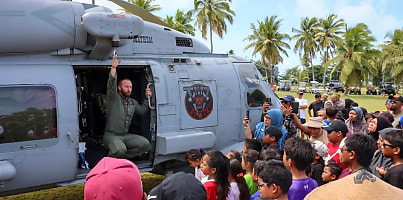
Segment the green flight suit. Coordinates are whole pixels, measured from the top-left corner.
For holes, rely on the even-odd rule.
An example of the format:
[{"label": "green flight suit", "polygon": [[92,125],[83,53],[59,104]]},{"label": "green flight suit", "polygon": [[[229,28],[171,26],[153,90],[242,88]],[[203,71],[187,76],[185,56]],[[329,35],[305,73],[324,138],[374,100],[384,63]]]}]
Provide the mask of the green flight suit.
[{"label": "green flight suit", "polygon": [[114,157],[131,159],[148,152],[151,148],[150,143],[145,137],[139,135],[127,133],[131,124],[132,118],[135,113],[141,115],[145,114],[148,110],[148,102],[146,99],[141,106],[135,99],[130,98],[126,99],[122,98],[118,92],[117,87],[117,81],[116,76],[109,75],[107,86],[107,95],[105,103],[107,119],[106,121],[105,132],[103,139],[105,146],[109,151],[108,156]]}]

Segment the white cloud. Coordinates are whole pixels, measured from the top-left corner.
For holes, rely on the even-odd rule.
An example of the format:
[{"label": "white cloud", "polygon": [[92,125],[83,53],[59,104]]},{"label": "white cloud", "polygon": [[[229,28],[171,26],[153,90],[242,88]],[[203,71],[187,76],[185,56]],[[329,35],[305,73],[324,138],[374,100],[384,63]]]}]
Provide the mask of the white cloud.
[{"label": "white cloud", "polygon": [[161,12],[166,13],[170,13],[170,15],[174,15],[175,14],[177,9],[187,11],[193,8],[193,1],[189,0],[157,0],[153,2],[155,5],[159,5],[161,8]]},{"label": "white cloud", "polygon": [[371,3],[367,1],[360,2],[360,4],[358,5],[348,5],[344,3],[346,2],[341,1],[337,1],[335,4],[335,10],[339,17],[344,19],[347,23],[351,24],[364,23],[368,24],[368,22],[372,22],[377,16],[378,14]]},{"label": "white cloud", "polygon": [[335,10],[339,17],[344,19],[347,24],[351,27],[355,26],[358,23],[362,23],[366,24],[371,31],[373,36],[377,39],[377,43],[381,43],[384,41],[384,37],[386,33],[400,27],[399,21],[394,17],[385,12],[385,7],[387,7],[387,2],[384,1],[380,2],[368,0],[365,0],[356,5],[347,5],[347,2],[339,1],[335,2]]},{"label": "white cloud", "polygon": [[306,17],[325,17],[329,12],[329,11],[326,5],[326,1],[324,0],[296,0],[296,5],[297,3],[295,10],[297,16]]}]

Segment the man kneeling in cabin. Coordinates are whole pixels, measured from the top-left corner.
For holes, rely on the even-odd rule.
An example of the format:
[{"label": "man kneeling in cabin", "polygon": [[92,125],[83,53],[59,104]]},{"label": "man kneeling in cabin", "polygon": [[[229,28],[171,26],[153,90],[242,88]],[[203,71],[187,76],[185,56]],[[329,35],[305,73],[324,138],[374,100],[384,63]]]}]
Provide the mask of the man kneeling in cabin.
[{"label": "man kneeling in cabin", "polygon": [[[120,80],[117,86],[117,75],[116,68],[121,62],[121,60],[118,61],[116,55],[115,55],[112,62],[112,65],[107,84],[107,93],[105,105],[107,118],[106,120],[105,133],[103,139],[105,146],[109,151],[108,156],[113,157],[131,159],[137,158],[148,153],[151,147],[149,141],[143,136],[128,133],[134,113],[141,115],[145,114],[148,110],[148,102],[146,98],[141,105],[134,99],[130,98],[132,90],[132,82],[128,79],[124,79]],[[145,92],[147,98],[150,98],[152,94],[148,87]]]}]

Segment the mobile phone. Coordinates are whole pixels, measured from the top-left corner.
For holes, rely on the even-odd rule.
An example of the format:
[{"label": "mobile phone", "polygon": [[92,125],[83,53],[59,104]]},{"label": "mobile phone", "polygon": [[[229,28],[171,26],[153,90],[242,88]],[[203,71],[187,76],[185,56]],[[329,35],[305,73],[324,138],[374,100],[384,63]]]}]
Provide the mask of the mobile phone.
[{"label": "mobile phone", "polygon": [[271,106],[271,98],[269,97],[270,98],[266,98],[266,102],[268,102]]},{"label": "mobile phone", "polygon": [[292,109],[292,113],[298,114],[299,107],[299,103],[297,102],[291,102]]},{"label": "mobile phone", "polygon": [[246,115],[249,120],[249,110],[246,110]]}]

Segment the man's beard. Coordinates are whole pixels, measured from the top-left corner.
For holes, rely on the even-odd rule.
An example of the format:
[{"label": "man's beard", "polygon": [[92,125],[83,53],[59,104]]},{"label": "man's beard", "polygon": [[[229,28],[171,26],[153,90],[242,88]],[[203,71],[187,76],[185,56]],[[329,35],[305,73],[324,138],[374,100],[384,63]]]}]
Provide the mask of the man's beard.
[{"label": "man's beard", "polygon": [[132,93],[129,93],[121,91],[120,94],[121,96],[125,98],[129,98],[131,94]]}]

